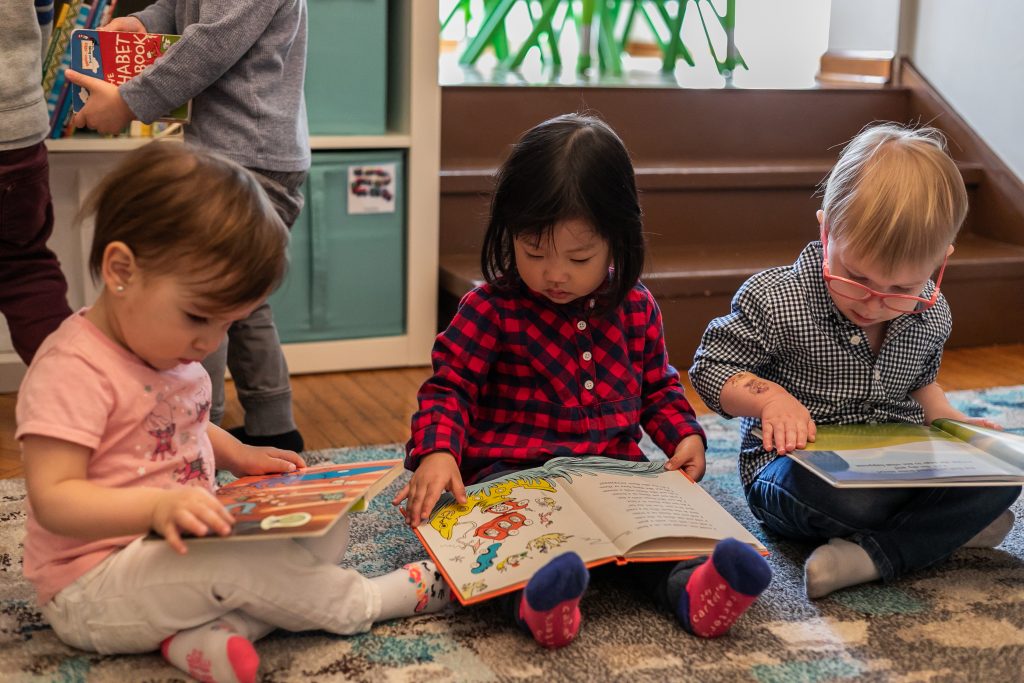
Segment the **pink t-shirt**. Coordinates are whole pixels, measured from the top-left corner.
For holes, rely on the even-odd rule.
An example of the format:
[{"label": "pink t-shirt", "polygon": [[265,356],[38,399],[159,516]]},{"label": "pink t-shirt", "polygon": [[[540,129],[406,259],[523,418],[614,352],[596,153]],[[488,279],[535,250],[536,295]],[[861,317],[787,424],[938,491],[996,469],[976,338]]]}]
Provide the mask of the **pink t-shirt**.
[{"label": "pink t-shirt", "polygon": [[[167,371],[156,371],[105,335],[83,316],[84,310],[68,318],[40,347],[23,381],[18,395],[16,439],[30,434],[52,437],[92,449],[87,468],[88,479],[96,485],[114,488],[145,486],[165,489],[185,485],[214,489],[214,458],[207,431],[211,392],[210,379],[200,363],[183,364]],[[130,543],[137,535],[86,542],[52,533],[39,525],[29,503],[24,555],[24,576],[34,584],[41,605],[116,550]]]}]

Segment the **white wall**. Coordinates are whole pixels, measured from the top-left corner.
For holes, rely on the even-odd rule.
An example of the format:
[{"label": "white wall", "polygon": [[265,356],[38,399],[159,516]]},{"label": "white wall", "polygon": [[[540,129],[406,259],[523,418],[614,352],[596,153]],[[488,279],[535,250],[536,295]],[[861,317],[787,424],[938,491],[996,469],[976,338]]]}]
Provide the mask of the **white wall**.
[{"label": "white wall", "polygon": [[832,51],[853,50],[881,50],[895,52],[897,46],[900,6],[899,0],[832,0],[828,39],[828,49]]},{"label": "white wall", "polygon": [[985,0],[981,2],[958,2],[954,0],[918,0],[915,11],[907,13],[904,20],[911,22],[904,30],[907,54],[925,77],[1020,178],[1024,178],[1024,52],[1021,47],[1021,29],[1024,25],[1024,3],[1019,0]]}]

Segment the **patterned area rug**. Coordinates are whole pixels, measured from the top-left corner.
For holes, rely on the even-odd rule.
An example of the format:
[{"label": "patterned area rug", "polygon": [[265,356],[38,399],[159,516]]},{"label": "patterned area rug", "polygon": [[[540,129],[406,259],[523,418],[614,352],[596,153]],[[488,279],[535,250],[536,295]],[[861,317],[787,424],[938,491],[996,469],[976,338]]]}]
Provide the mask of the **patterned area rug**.
[{"label": "patterned area rug", "polygon": [[[597,576],[582,604],[584,627],[576,643],[554,653],[542,650],[486,605],[378,625],[367,634],[346,638],[320,633],[275,633],[258,643],[263,681],[661,681],[672,680],[781,682],[786,681],[1018,681],[1024,677],[1024,535],[1020,523],[998,550],[959,550],[948,563],[891,585],[872,584],[840,592],[810,603],[802,591],[802,564],[809,549],[766,536],[747,511],[735,471],[736,425],[714,417],[703,419],[710,438],[707,489],[770,548],[774,579],[766,594],[725,638],[705,642],[686,635],[675,623],[605,578]],[[0,481],[0,681],[177,681],[184,677],[156,656],[103,656],[74,650],[60,644],[35,607],[31,591],[21,577],[22,480]],[[424,555],[413,535],[403,527],[388,502],[400,481],[353,520],[353,540],[346,563],[369,575],[379,574]],[[953,394],[955,404],[972,415],[986,416],[1024,434],[1024,386]],[[316,460],[372,459],[401,456],[397,445],[320,452]],[[1020,500],[1015,513],[1024,518]]]}]

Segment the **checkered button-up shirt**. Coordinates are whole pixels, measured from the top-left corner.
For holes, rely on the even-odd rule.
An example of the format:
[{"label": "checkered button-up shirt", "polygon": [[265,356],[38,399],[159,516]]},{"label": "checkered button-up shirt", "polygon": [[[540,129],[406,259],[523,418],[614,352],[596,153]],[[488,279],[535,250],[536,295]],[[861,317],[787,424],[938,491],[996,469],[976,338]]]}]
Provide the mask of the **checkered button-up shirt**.
[{"label": "checkered button-up shirt", "polygon": [[[794,265],[769,269],[748,279],[734,297],[730,313],[709,323],[689,373],[695,388],[709,407],[728,418],[719,401],[724,383],[737,372],[748,371],[782,386],[804,405],[818,424],[839,424],[882,422],[923,422],[923,409],[909,394],[934,381],[951,327],[950,309],[941,294],[934,306],[921,314],[903,315],[889,322],[886,335],[876,357],[862,331],[842,315],[834,305],[822,275],[822,246],[815,240],[802,251]],[[761,420],[746,416],[741,423],[742,442],[738,468],[744,488],[749,486],[764,466],[779,456],[765,451],[752,431]],[[935,287],[930,281],[922,296],[929,298]]]},{"label": "checkered button-up shirt", "polygon": [[594,314],[594,299],[585,298],[559,306],[522,285],[512,289],[481,285],[465,296],[451,325],[437,338],[432,354],[434,373],[419,390],[419,410],[412,418],[412,435],[407,445],[406,468],[415,470],[422,456],[439,450],[453,453],[468,484],[497,470],[530,468],[557,456],[599,455],[629,460],[646,460],[638,445],[642,425],[661,449],[670,455],[685,436],[703,433],[683,392],[677,371],[668,363],[660,310],[649,291],[640,283],[631,290],[623,304],[606,314]]}]

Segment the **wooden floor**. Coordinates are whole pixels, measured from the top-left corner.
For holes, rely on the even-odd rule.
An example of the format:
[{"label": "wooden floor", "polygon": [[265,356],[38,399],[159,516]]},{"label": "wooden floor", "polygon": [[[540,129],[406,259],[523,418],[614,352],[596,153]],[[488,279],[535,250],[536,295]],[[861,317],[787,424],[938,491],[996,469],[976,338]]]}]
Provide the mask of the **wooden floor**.
[{"label": "wooden floor", "polygon": [[[296,420],[310,450],[335,447],[404,441],[408,437],[409,419],[416,406],[415,395],[420,383],[429,376],[429,368],[418,368],[293,376],[293,398]],[[939,381],[946,390],[975,389],[1024,383],[1024,344],[949,350],[944,355]],[[18,447],[14,439],[16,394],[1,394],[0,399],[0,479],[22,476]],[[224,422],[228,427],[240,424],[242,415],[229,382],[228,391],[228,407]],[[688,386],[688,393],[699,415],[709,412]]]}]

